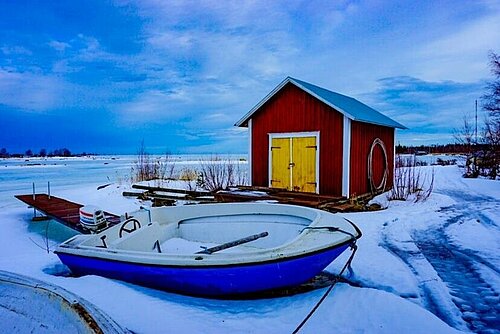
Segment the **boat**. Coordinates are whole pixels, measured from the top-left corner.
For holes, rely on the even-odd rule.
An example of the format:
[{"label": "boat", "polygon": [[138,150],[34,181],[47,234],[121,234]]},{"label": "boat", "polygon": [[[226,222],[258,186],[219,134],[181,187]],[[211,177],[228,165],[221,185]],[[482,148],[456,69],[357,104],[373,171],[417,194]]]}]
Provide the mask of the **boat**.
[{"label": "boat", "polygon": [[101,232],[90,235],[77,235],[59,245],[54,252],[75,276],[97,275],[145,286],[190,295],[216,297],[250,294],[270,290],[294,287],[310,280],[322,271],[343,252],[361,237],[361,231],[351,222],[338,215],[315,209],[291,205],[262,203],[229,203],[190,205],[173,207],[145,208],[122,215],[122,222]]},{"label": "boat", "polygon": [[117,334],[130,334],[131,332],[114,321],[111,317],[96,306],[83,298],[61,287],[30,277],[11,272],[0,270],[0,317],[2,321],[0,327],[3,333],[88,333]]}]

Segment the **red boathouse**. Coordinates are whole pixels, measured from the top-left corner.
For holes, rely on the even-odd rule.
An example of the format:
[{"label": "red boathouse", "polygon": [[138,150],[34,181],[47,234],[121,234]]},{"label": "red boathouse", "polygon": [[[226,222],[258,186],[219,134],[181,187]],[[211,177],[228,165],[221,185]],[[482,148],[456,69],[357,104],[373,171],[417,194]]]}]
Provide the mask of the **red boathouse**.
[{"label": "red boathouse", "polygon": [[287,189],[288,190],[310,192],[325,195],[350,197],[391,188],[393,175],[394,159],[395,128],[405,129],[404,126],[353,98],[339,94],[297,79],[288,77],[234,125],[242,127],[248,127],[250,147],[249,153],[250,179],[252,185]]}]

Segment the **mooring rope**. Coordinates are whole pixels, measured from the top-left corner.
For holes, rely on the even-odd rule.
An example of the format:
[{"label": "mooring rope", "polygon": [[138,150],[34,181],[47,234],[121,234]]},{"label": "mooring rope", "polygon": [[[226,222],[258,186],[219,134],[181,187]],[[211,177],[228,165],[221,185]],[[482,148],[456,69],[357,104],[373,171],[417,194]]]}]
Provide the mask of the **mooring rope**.
[{"label": "mooring rope", "polygon": [[[376,138],[373,142],[368,156],[368,178],[370,185],[371,191],[372,193],[381,191],[383,192],[386,186],[388,175],[388,160],[386,148],[383,142],[380,138]],[[376,145],[380,146],[384,155],[384,171],[382,179],[379,185],[375,186],[373,178],[373,152]]]},{"label": "mooring rope", "polygon": [[335,285],[339,280],[339,279],[344,272],[350,265],[352,261],[357,250],[356,239],[355,237],[350,245],[351,249],[353,250],[351,255],[342,269],[338,275],[321,298],[311,310],[308,314],[296,328],[293,332],[293,334],[297,334],[300,330],[302,328],[315,312],[333,289]]},{"label": "mooring rope", "polygon": [[308,230],[314,230],[325,229],[329,231],[330,232],[338,232],[343,233],[348,235],[354,240],[358,239],[357,238],[353,233],[343,230],[337,227],[331,226],[314,226],[312,227],[306,227],[302,230],[310,229]]}]

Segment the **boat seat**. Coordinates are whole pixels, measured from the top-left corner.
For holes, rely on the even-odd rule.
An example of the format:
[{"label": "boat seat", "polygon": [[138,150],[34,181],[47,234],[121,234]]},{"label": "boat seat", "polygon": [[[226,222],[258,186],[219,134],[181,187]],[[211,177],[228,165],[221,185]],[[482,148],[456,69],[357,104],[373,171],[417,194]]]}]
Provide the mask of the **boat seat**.
[{"label": "boat seat", "polygon": [[[154,222],[141,228],[135,232],[133,232],[115,240],[109,245],[109,248],[128,250],[134,251],[157,252],[155,248],[155,244],[158,240],[161,244],[161,242],[166,236],[166,232],[172,228],[166,229],[156,222]],[[173,234],[173,231],[169,232]]]}]

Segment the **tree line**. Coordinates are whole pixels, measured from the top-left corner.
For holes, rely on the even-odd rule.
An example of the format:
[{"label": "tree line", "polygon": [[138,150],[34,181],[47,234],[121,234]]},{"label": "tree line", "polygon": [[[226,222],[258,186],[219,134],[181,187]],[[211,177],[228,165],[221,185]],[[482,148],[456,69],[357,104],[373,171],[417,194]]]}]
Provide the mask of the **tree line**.
[{"label": "tree line", "polygon": [[[459,154],[466,155],[470,153],[471,149],[469,145],[461,143],[451,143],[447,144],[437,144],[427,145],[409,146],[397,144],[395,148],[396,150],[396,154]],[[476,147],[477,150],[482,150],[486,148],[486,144],[478,144]]]},{"label": "tree line", "polygon": [[9,153],[6,148],[0,148],[0,158],[19,158],[42,157],[64,157],[79,156],[94,155],[89,153],[84,152],[79,154],[72,154],[70,150],[66,148],[61,148],[49,151],[44,148],[40,149],[38,153],[33,152],[30,148],[23,153]]}]

